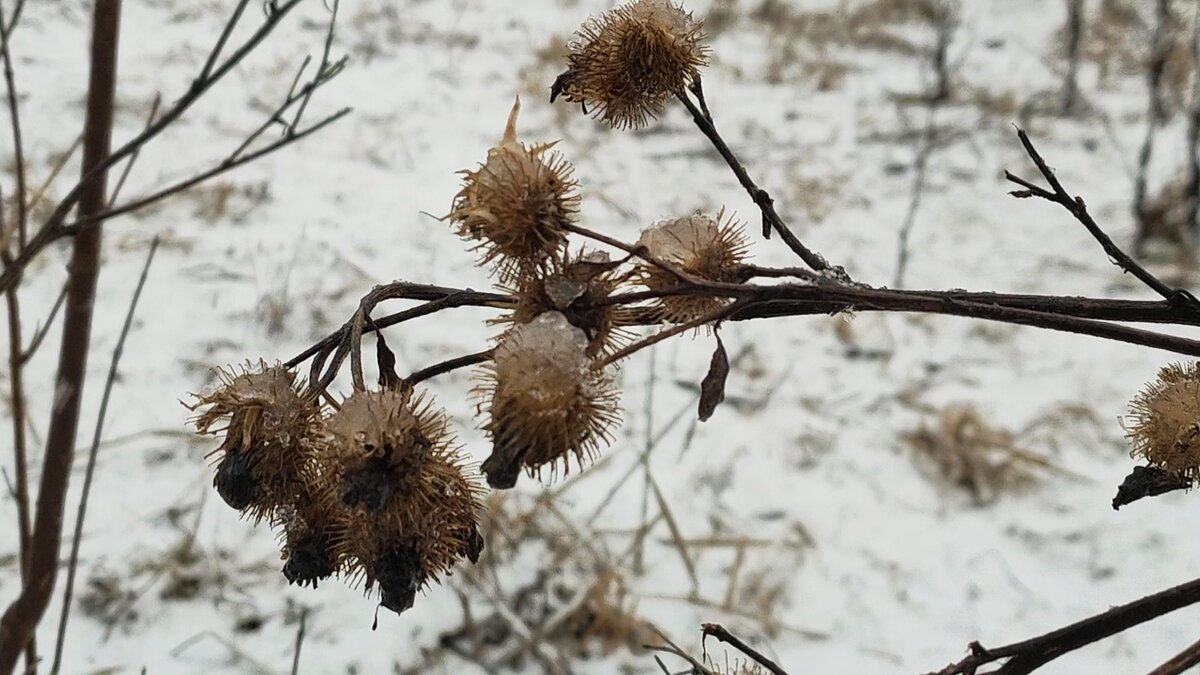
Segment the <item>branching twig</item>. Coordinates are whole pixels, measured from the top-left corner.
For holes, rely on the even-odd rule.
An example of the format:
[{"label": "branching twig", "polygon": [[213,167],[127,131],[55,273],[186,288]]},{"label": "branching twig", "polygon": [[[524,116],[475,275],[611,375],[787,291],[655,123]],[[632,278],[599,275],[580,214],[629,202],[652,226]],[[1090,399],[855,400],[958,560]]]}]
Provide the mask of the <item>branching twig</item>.
[{"label": "branching twig", "polygon": [[1023,129],[1018,129],[1018,137],[1026,151],[1050,186],[1050,191],[1039,187],[1006,171],[1005,178],[1025,188],[1012,194],[1019,197],[1038,197],[1059,204],[1069,211],[1089,232],[1100,244],[1113,262],[1170,302],[1179,302],[1196,306],[1200,305],[1190,293],[1169,287],[1137,262],[1111,240],[1091,216],[1082,198],[1071,196],[1064,188],[1052,169],[1040,155]]},{"label": "branching twig", "polygon": [[[90,224],[144,207],[282,148],[318,131],[348,113],[350,109],[343,109],[301,131],[293,129],[281,139],[253,153],[228,157],[217,166],[199,173],[192,177],[120,206],[91,212],[68,224],[68,217],[79,202],[84,187],[94,178],[132,155],[168,128],[264,41],[302,0],[282,0],[274,5],[263,24],[222,61],[217,55],[222,51],[248,0],[240,0],[214,48],[206,59],[205,76],[194,79],[186,92],[169,108],[143,131],[112,152],[105,160],[81,176],[80,180],[66,195],[12,263],[0,273],[0,292],[13,285],[21,270],[47,246],[63,237],[76,236]],[[340,70],[335,68],[330,72],[320,73],[299,93],[304,96],[329,81]],[[296,99],[290,98],[289,107]]]}]

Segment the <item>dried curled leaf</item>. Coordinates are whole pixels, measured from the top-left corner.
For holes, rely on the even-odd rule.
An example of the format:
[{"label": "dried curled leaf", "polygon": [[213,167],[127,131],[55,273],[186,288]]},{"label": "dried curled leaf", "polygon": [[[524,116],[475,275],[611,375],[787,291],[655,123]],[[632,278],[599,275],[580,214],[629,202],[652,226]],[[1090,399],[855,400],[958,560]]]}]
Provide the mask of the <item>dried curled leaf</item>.
[{"label": "dried curled leaf", "polygon": [[1144,498],[1156,496],[1177,490],[1188,489],[1193,485],[1192,480],[1173,474],[1154,466],[1135,466],[1119,487],[1116,495],[1113,499],[1112,504],[1114,510]]},{"label": "dried curled leaf", "polygon": [[709,369],[701,384],[701,391],[698,408],[698,415],[701,422],[707,421],[713,414],[718,406],[725,398],[725,386],[730,367],[728,356],[720,336],[715,334],[717,344],[710,361]]}]

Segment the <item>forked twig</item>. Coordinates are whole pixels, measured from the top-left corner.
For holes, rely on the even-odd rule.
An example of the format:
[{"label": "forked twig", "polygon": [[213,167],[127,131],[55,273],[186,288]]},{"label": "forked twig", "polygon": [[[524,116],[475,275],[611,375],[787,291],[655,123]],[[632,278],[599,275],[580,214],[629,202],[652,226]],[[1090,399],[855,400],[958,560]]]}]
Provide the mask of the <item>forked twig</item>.
[{"label": "forked twig", "polygon": [[1196,308],[1200,307],[1200,302],[1190,293],[1184,290],[1171,288],[1142,266],[1112,240],[1095,221],[1088,211],[1085,203],[1081,197],[1073,197],[1067,192],[1054,172],[1034,146],[1025,130],[1018,128],[1018,137],[1027,153],[1050,186],[1048,190],[1006,171],[1005,178],[1024,188],[1010,193],[1017,197],[1037,197],[1061,205],[1077,219],[1100,244],[1113,263],[1134,276],[1144,284],[1172,304],[1181,304]]}]

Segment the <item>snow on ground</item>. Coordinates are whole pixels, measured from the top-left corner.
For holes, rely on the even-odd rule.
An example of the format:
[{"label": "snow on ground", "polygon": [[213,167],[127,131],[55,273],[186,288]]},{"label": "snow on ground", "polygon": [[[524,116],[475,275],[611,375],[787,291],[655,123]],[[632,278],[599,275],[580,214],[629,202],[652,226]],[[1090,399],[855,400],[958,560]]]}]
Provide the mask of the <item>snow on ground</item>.
[{"label": "snow on ground", "polygon": [[[1108,502],[1130,465],[1118,420],[1128,399],[1170,356],[1096,339],[948,318],[862,314],[728,325],[722,335],[736,361],[727,402],[707,424],[694,424],[695,384],[704,376],[712,343],[704,337],[675,339],[623,367],[625,423],[601,464],[552,488],[565,521],[586,530],[596,560],[617,560],[640,615],[698,654],[698,622],[717,621],[759,644],[795,673],[926,672],[961,657],[968,641],[1012,642],[1194,577],[1199,520],[1192,495],[1176,494],[1114,512]],[[611,6],[602,0],[344,0],[335,51],[351,55],[349,70],[315,100],[310,119],[350,104],[355,114],[310,140],[147,213],[108,225],[87,407],[92,410],[150,236],[164,237],[115,390],[87,520],[64,672],[288,673],[299,606],[310,608],[301,673],[482,672],[477,664],[451,657],[435,667],[419,665],[464,618],[458,596],[448,587],[433,589],[402,617],[384,613],[372,632],[374,602],[333,581],[315,591],[286,586],[271,533],[243,522],[211,492],[207,442],[189,437],[181,399],[212,382],[209,368],[250,359],[287,359],[343,321],[373,284],[397,279],[485,288],[491,283],[444,222],[462,169],[473,167],[499,138],[513,95],[523,95],[522,138],[553,141],[577,167],[586,225],[629,241],[661,218],[724,207],[757,229],[755,207],[679,108],[640,133],[605,130],[568,105],[545,102],[566,36],[588,15]],[[719,127],[804,240],[867,284],[889,285],[895,272],[897,234],[908,208],[925,107],[896,102],[933,84],[921,56],[816,40],[754,19],[757,0],[716,4],[728,20],[714,36],[704,89]],[[1029,0],[967,2],[951,50],[959,98],[936,115],[952,139],[934,153],[912,238],[908,286],[1148,297],[1110,263],[1082,227],[1052,205],[1008,198],[1001,170],[1034,176],[1011,127],[1025,102],[1052,100],[1063,68],[1053,46],[1063,4]],[[327,11],[314,0],[139,160],[125,193],[132,196],[226,155],[284,93],[303,55],[319,53]],[[1025,122],[1042,151],[1117,241],[1131,238],[1129,167],[1143,132],[1144,84],[1137,75],[1102,75],[1090,62],[1081,70],[1081,90],[1106,117],[1033,116]],[[77,132],[82,109],[86,8],[77,0],[34,0],[14,41],[33,176],[40,176]],[[118,140],[136,132],[156,91],[170,101],[186,88],[233,3],[225,0],[148,0],[125,3]],[[988,424],[1018,432],[1018,444],[1075,476],[1043,472],[1038,483],[984,506],[933,478],[902,437],[953,404],[973,405]],[[1063,658],[1044,673],[1127,673],[1147,670],[1194,640],[1194,608]],[[483,311],[462,308],[388,333],[402,372],[483,348],[494,331]],[[767,539],[743,551],[694,543],[695,588],[662,519],[646,534],[640,574],[626,557],[646,509],[640,454],[655,439],[646,460],[684,539]],[[461,371],[429,384],[476,460],[488,453],[467,395],[471,374]],[[58,247],[29,271],[23,294],[29,324],[41,317],[60,283],[66,250]],[[545,547],[531,546],[485,581],[508,592],[558,564]],[[17,593],[13,503],[0,499],[0,598]],[[28,373],[37,441],[51,392],[54,334]],[[658,672],[651,658],[618,650],[607,658],[573,661],[574,672]],[[1161,182],[1184,158],[1178,121],[1159,144],[1154,176]],[[755,238],[751,253],[761,264],[793,264],[782,243]],[[509,505],[530,504],[543,488],[523,479]],[[929,28],[907,23],[893,33],[929,46]],[[821,2],[768,3],[785,14],[816,11]],[[43,651],[53,642],[53,618],[38,633]],[[593,523],[588,520],[618,483],[621,487]],[[486,597],[468,595],[477,614],[487,613]],[[703,17],[713,3],[695,0],[687,6]]]}]

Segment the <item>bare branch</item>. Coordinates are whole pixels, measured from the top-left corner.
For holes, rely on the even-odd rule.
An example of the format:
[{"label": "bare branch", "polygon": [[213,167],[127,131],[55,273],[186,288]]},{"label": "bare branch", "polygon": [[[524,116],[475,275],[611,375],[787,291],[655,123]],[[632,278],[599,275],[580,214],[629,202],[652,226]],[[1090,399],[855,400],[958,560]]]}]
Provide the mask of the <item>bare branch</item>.
[{"label": "bare branch", "polygon": [[762,666],[775,675],[789,675],[785,671],[770,659],[760,653],[732,634],[720,624],[706,623],[701,625],[704,638],[713,637],[719,641],[728,644],[744,654]]},{"label": "bare branch", "polygon": [[1086,228],[1099,243],[1114,263],[1170,302],[1178,302],[1196,306],[1200,304],[1190,293],[1169,287],[1137,262],[1128,254],[1113,242],[1091,216],[1083,200],[1068,193],[1049,166],[1036,149],[1024,129],[1018,129],[1018,137],[1026,151],[1050,186],[1052,190],[1046,191],[1027,181],[1006,172],[1007,179],[1024,187],[1030,194],[1017,196],[1036,196],[1063,206]]},{"label": "bare branch", "polygon": [[805,246],[795,235],[775,210],[773,198],[752,180],[745,168],[718,132],[707,109],[707,105],[703,98],[703,89],[699,86],[693,86],[692,92],[700,101],[700,107],[684,92],[677,92],[676,96],[691,114],[696,125],[710,141],[732,170],[739,182],[762,212],[764,237],[769,237],[771,230],[778,232],[786,244],[811,268],[818,271],[827,271],[840,278],[845,278],[845,272],[839,267],[832,267],[824,257]]},{"label": "bare branch", "polygon": [[54,654],[50,675],[57,675],[60,669],[70,611],[75,578],[78,568],[78,557],[89,497],[109,402],[126,341],[131,330],[136,309],[147,279],[149,271],[160,242],[157,235],[152,241],[137,283],[111,359],[88,457],[75,524]]},{"label": "bare branch", "polygon": [[1118,606],[1083,620],[1030,639],[992,649],[985,648],[976,641],[970,644],[971,655],[929,675],[971,675],[981,666],[1003,660],[1007,660],[1002,667],[993,672],[997,675],[1024,675],[1065,654],[1200,601],[1200,578],[1126,604]]}]

